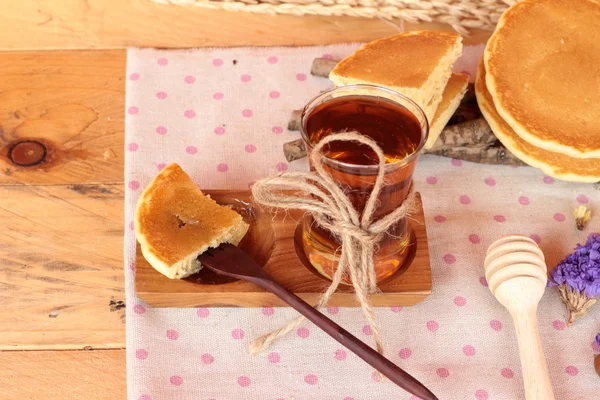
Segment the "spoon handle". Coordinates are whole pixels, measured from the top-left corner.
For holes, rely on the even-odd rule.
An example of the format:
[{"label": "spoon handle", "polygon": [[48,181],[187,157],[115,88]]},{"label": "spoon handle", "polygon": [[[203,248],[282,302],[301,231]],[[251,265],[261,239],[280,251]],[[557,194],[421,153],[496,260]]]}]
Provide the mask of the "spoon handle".
[{"label": "spoon handle", "polygon": [[522,310],[517,310],[511,312],[516,331],[519,349],[519,353],[523,376],[526,398],[526,400],[554,400],[553,392],[546,362],[540,338],[536,312],[536,308]]},{"label": "spoon handle", "polygon": [[324,331],[341,344],[373,367],[399,386],[408,392],[424,400],[439,400],[431,391],[409,374],[337,324],[310,305],[274,281],[263,271],[258,277],[248,277],[247,279],[276,295],[297,311]]}]

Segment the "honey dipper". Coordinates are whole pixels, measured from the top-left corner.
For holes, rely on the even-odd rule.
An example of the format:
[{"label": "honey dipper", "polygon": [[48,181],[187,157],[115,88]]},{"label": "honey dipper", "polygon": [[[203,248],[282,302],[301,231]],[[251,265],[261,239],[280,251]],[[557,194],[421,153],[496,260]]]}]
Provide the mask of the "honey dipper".
[{"label": "honey dipper", "polygon": [[505,237],[494,242],[488,249],[484,264],[485,275],[491,292],[496,298],[511,314],[515,327],[517,337],[526,398],[528,400],[553,400],[554,396],[540,339],[536,312],[539,301],[544,293],[547,281],[547,269],[543,254],[535,242],[527,237],[514,235]]}]

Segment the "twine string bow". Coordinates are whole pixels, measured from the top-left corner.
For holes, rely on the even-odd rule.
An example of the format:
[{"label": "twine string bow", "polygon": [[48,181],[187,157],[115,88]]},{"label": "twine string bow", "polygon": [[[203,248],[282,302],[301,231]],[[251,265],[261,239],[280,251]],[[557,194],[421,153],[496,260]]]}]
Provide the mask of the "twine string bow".
[{"label": "twine string bow", "polygon": [[[252,192],[255,201],[265,206],[284,209],[298,209],[311,213],[316,223],[338,237],[341,242],[341,250],[337,268],[332,278],[332,283],[323,294],[315,307],[319,309],[326,305],[345,275],[349,274],[359,303],[373,334],[377,352],[383,353],[383,348],[380,331],[367,294],[377,292],[377,284],[373,258],[376,245],[391,226],[410,213],[414,198],[412,186],[406,199],[400,207],[375,222],[371,221],[377,208],[379,195],[384,184],[385,166],[384,153],[375,141],[355,131],[327,136],[316,144],[310,156],[315,172],[287,172],[260,180],[253,185]],[[378,156],[378,170],[375,182],[361,216],[345,193],[323,166],[323,147],[334,141],[347,141],[356,142],[369,146]],[[304,316],[299,316],[288,324],[256,339],[251,343],[250,350],[253,354],[267,348],[275,341],[294,329],[304,320]],[[281,191],[285,189],[290,189],[305,195],[291,195]]]}]

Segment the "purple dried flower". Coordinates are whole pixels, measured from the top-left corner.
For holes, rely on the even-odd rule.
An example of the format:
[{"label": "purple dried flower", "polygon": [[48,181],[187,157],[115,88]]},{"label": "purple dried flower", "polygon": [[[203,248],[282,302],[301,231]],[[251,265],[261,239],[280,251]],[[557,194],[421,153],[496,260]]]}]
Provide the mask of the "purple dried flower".
[{"label": "purple dried flower", "polygon": [[568,256],[558,264],[551,274],[550,286],[555,286],[565,284],[569,286],[572,290],[582,293],[589,298],[600,296],[600,234],[591,234],[584,245],[578,245],[573,253]]},{"label": "purple dried flower", "polygon": [[595,340],[598,346],[600,346],[600,334],[599,332],[596,336]]},{"label": "purple dried flower", "polygon": [[561,261],[551,273],[551,278],[548,282],[548,286],[558,286],[563,301],[567,307],[569,315],[568,318],[568,324],[570,324],[580,317],[586,314],[589,309],[596,301],[595,297],[600,296],[600,234],[595,233],[590,235],[584,245],[579,245],[575,248],[574,252]]}]

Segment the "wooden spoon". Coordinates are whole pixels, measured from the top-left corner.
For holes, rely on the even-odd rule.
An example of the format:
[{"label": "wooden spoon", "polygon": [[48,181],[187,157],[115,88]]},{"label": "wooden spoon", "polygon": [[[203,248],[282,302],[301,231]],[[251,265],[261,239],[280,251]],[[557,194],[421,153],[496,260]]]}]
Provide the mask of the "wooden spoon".
[{"label": "wooden spoon", "polygon": [[489,285],[490,290],[501,304],[505,306],[512,316],[516,331],[525,390],[526,400],[553,400],[554,397],[540,338],[536,313],[538,304],[545,290],[547,281],[546,266],[542,252],[534,241],[525,236],[509,236],[495,242],[489,247],[484,266],[487,281],[494,283]]},{"label": "wooden spoon", "polygon": [[276,295],[344,346],[354,353],[406,391],[424,400],[439,400],[433,393],[417,380],[379,353],[328,318],[313,307],[277,283],[257,264],[243,251],[230,244],[223,244],[215,249],[211,249],[202,254],[198,258],[202,265],[219,274],[251,282]]}]

